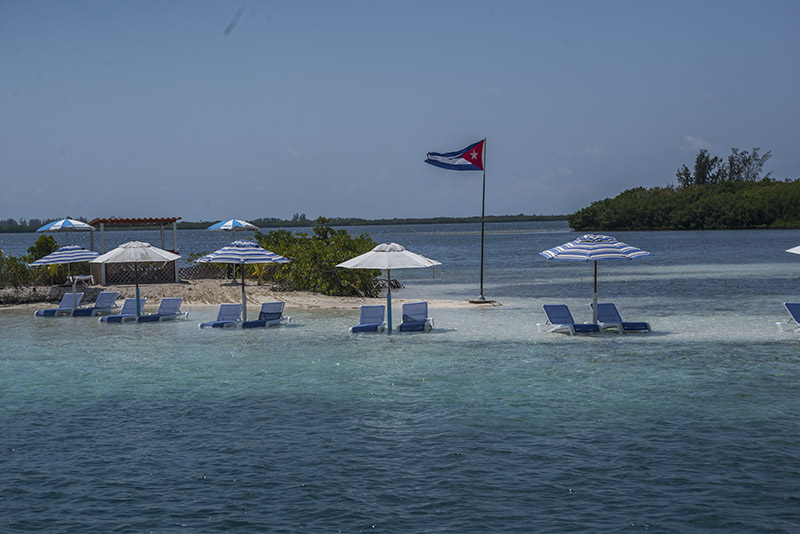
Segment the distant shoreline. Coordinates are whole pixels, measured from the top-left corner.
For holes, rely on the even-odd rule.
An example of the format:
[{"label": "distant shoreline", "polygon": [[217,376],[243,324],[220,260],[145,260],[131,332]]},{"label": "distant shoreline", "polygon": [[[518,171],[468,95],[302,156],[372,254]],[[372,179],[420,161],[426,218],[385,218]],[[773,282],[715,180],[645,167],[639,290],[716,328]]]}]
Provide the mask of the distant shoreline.
[{"label": "distant shoreline", "polygon": [[[331,226],[372,226],[426,224],[456,224],[481,222],[481,216],[470,217],[446,217],[412,218],[372,219],[338,217],[330,218],[324,218],[324,224]],[[251,223],[260,228],[314,227],[319,224],[318,219],[307,219],[302,216],[296,219],[263,218],[250,220]],[[490,223],[536,222],[543,221],[567,221],[567,215],[519,215],[486,215],[484,221]],[[34,233],[41,226],[39,222],[45,223],[51,220],[42,218],[36,225],[0,226],[0,233]],[[206,229],[217,221],[182,221],[177,223],[177,230]],[[132,226],[128,228],[117,227],[113,230],[126,230],[147,229],[146,227]]]}]

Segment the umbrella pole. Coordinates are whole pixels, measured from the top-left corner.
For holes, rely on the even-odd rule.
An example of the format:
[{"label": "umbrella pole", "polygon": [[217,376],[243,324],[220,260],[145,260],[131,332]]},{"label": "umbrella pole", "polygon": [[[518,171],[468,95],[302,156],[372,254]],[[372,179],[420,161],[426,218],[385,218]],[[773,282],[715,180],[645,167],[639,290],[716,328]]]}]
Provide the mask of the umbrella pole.
[{"label": "umbrella pole", "polygon": [[392,331],[392,314],[391,291],[391,284],[390,269],[387,269],[387,314],[388,334],[391,335]]},{"label": "umbrella pole", "polygon": [[598,303],[597,280],[597,262],[595,259],[594,264],[594,283],[592,312],[593,322],[596,325],[598,321],[597,317],[598,313]]},{"label": "umbrella pole", "polygon": [[140,292],[138,284],[138,263],[134,261],[135,273],[135,290],[136,306],[136,310],[137,318],[141,316],[140,296]]},{"label": "umbrella pole", "polygon": [[[244,266],[243,263],[241,268],[242,288],[242,310],[243,322],[247,320],[247,305],[245,289]],[[234,273],[235,271],[235,264],[234,266]]]},{"label": "umbrella pole", "polygon": [[77,307],[76,302],[77,291],[76,288],[76,280],[71,274],[71,264],[68,264],[68,277],[71,278],[72,283],[73,305],[73,313]]}]

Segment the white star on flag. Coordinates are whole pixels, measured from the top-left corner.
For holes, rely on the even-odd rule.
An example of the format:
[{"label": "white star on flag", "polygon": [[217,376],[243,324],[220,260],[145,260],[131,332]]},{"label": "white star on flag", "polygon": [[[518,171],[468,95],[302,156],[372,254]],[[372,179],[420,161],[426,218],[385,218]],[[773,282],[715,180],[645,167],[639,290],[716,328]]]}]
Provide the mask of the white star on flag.
[{"label": "white star on flag", "polygon": [[475,160],[479,157],[478,156],[477,152],[473,151],[470,155],[473,160]]}]

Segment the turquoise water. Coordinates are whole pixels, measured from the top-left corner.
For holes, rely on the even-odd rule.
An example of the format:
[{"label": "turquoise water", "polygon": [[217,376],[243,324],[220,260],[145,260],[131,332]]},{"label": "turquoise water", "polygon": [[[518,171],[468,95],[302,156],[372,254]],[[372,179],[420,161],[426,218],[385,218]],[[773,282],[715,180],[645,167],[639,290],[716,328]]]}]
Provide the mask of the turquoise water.
[{"label": "turquoise water", "polygon": [[[106,325],[78,319],[33,320],[31,310],[0,309],[0,532],[185,532],[208,531],[263,532],[561,532],[565,531],[744,532],[797,532],[800,525],[800,336],[778,332],[774,322],[785,319],[782,301],[799,299],[800,258],[782,251],[800,242],[800,232],[616,233],[616,237],[656,253],[651,259],[600,263],[600,294],[616,301],[624,317],[651,322],[656,332],[645,336],[568,337],[537,332],[542,303],[565,302],[581,320],[589,317],[591,266],[546,261],[535,253],[573,238],[574,232],[511,225],[487,237],[487,296],[502,300],[503,307],[431,309],[437,327],[431,334],[349,336],[346,331],[356,318],[351,310],[286,310],[293,318],[290,326],[258,331],[200,331],[196,325],[216,315],[213,307],[191,307],[188,321],[142,325]],[[402,271],[399,298],[467,298],[477,294],[474,227],[375,230],[445,264],[436,270]]]}]

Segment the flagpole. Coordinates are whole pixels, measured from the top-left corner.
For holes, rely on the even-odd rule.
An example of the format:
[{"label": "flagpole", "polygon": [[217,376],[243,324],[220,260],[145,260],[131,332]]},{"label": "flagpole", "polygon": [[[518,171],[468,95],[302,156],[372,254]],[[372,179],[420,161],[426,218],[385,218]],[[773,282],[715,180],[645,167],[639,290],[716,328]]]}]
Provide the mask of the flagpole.
[{"label": "flagpole", "polygon": [[478,297],[469,302],[479,304],[493,302],[491,301],[487,301],[484,295],[484,251],[485,229],[485,188],[486,183],[485,179],[486,157],[486,138],[483,139],[483,155],[482,159],[483,167],[482,202],[481,225],[481,246],[480,269],[480,293]]}]

